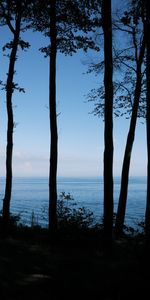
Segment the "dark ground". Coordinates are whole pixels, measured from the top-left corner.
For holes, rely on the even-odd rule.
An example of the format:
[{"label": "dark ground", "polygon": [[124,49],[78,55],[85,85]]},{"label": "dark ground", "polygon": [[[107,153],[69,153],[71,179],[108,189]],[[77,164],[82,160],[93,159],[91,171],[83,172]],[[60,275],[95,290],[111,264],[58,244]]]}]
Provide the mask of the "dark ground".
[{"label": "dark ground", "polygon": [[39,238],[32,233],[30,236],[26,235],[4,237],[0,239],[0,300],[7,299],[23,300],[34,299],[38,300],[53,299],[97,299],[108,300],[112,299],[116,300],[123,299],[148,299],[150,279],[149,273],[150,268],[144,253],[142,242],[130,239],[124,239],[114,243],[114,251],[111,258],[106,258],[103,254],[99,245],[100,241],[85,237],[79,239],[66,240],[61,239],[56,243],[50,244],[46,238]]}]

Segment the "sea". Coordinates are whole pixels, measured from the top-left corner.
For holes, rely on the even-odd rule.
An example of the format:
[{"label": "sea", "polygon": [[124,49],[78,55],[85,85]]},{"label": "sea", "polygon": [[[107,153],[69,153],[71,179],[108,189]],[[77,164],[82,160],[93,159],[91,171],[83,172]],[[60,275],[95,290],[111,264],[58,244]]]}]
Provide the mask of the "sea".
[{"label": "sea", "polygon": [[[38,177],[27,178],[17,177],[13,178],[13,182],[11,202],[11,214],[20,216],[20,222],[27,226],[38,225],[44,227],[48,227],[48,178]],[[76,209],[82,207],[93,212],[94,220],[97,223],[101,223],[103,215],[103,177],[80,177],[76,178],[70,177],[58,177],[58,184],[57,189],[58,199],[63,191],[66,195],[70,194],[73,199]],[[144,220],[146,204],[146,177],[130,177],[129,184],[125,223],[128,226],[135,227],[136,229],[138,223],[142,222]],[[120,177],[114,177],[114,212],[117,211],[118,200],[120,188]],[[0,211],[2,208],[5,185],[5,178],[0,178]]]}]

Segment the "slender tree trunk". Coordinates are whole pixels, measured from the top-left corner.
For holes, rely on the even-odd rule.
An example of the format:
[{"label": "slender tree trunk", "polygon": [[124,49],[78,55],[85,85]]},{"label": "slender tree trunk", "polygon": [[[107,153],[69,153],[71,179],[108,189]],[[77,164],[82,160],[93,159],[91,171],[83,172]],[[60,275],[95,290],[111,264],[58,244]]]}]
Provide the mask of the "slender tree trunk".
[{"label": "slender tree trunk", "polygon": [[123,232],[123,227],[124,223],[126,206],[127,200],[128,185],[129,177],[129,173],[131,157],[132,150],[134,141],[135,133],[139,103],[141,91],[142,76],[141,71],[144,56],[145,50],[145,37],[144,35],[142,45],[140,51],[139,58],[137,62],[136,83],[134,98],[134,102],[133,105],[131,118],[129,130],[126,144],[123,163],[121,179],[121,184],[120,193],[117,212],[115,228],[115,234],[117,238],[119,238]]},{"label": "slender tree trunk", "polygon": [[57,143],[58,139],[57,130],[57,124],[56,103],[56,54],[57,50],[56,43],[56,10],[55,1],[51,1],[50,25],[50,40],[51,44],[50,61],[50,79],[49,86],[50,92],[49,90],[50,95],[49,99],[50,117],[50,131],[51,135],[50,156],[50,160],[49,181],[49,229],[51,234],[55,234],[55,233],[57,229],[57,155]]},{"label": "slender tree trunk", "polygon": [[105,116],[104,147],[105,145],[104,154],[104,242],[107,249],[111,249],[112,241],[113,216],[113,73],[112,50],[112,31],[111,8],[111,0],[103,0],[102,3],[103,30],[104,32],[104,58],[105,72],[104,76],[105,96]]},{"label": "slender tree trunk", "polygon": [[17,16],[16,22],[16,26],[14,32],[14,36],[12,48],[10,56],[10,60],[8,74],[6,86],[6,97],[7,115],[8,119],[7,132],[7,137],[6,158],[6,178],[5,193],[3,201],[3,220],[6,225],[8,221],[10,216],[10,203],[11,199],[12,183],[12,166],[13,146],[13,134],[14,122],[13,118],[12,97],[14,88],[13,84],[14,72],[16,58],[19,40],[20,33],[21,19],[21,13]]},{"label": "slender tree trunk", "polygon": [[146,120],[147,136],[147,161],[148,159],[147,166],[147,196],[146,207],[145,222],[146,228],[145,226],[146,231],[146,235],[148,244],[150,245],[150,1],[148,0],[146,2],[146,36],[147,56],[146,68],[147,86],[147,116]]}]

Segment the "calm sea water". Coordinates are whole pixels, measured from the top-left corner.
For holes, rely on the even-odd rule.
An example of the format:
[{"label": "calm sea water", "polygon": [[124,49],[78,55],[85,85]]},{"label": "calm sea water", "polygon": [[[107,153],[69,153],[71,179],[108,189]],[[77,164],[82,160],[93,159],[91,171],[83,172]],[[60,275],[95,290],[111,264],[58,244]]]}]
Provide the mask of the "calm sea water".
[{"label": "calm sea water", "polygon": [[[34,222],[42,225],[43,226],[47,226],[47,218],[48,196],[48,178],[13,178],[13,185],[11,205],[11,212],[16,214],[20,214],[22,222],[27,225],[31,225],[34,216]],[[69,193],[73,196],[74,200],[77,204],[78,207],[84,207],[93,211],[96,221],[100,221],[103,215],[103,182],[102,178],[62,178],[58,178],[58,195],[62,192]],[[137,222],[144,218],[146,202],[146,177],[130,177],[127,206],[125,223],[132,226],[136,226]],[[116,211],[118,202],[118,198],[120,186],[120,179],[116,177],[114,180],[114,210]],[[0,178],[0,210],[2,207],[2,201],[4,194],[4,188],[5,182],[4,178]]]}]

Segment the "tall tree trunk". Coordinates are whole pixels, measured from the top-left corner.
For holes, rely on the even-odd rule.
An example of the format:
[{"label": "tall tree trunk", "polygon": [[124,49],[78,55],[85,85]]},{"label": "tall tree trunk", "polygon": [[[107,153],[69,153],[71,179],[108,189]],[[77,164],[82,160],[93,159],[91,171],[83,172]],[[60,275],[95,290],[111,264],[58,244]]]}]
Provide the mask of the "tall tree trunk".
[{"label": "tall tree trunk", "polygon": [[148,244],[150,245],[150,1],[148,0],[146,2],[146,36],[147,56],[146,68],[147,86],[147,116],[146,120],[147,138],[147,161],[148,159],[147,166],[147,196],[146,207],[145,222],[146,228],[145,226],[146,231],[146,235]]},{"label": "tall tree trunk", "polygon": [[6,96],[7,116],[8,120],[7,131],[7,137],[6,158],[6,178],[5,193],[3,201],[3,218],[5,225],[9,221],[10,215],[10,206],[12,187],[12,166],[13,146],[13,130],[14,126],[13,113],[12,102],[12,98],[14,87],[13,81],[14,75],[14,71],[16,58],[19,41],[21,22],[21,12],[19,13],[18,11],[18,15],[16,18],[16,22],[14,32],[14,36],[12,48],[10,56],[9,68],[6,86]]},{"label": "tall tree trunk", "polygon": [[104,75],[105,97],[105,116],[104,147],[105,145],[104,154],[104,242],[107,250],[111,249],[112,241],[113,216],[113,74],[112,51],[112,31],[111,8],[111,0],[102,0],[102,11],[103,25],[102,23],[104,34],[104,61],[105,71]]},{"label": "tall tree trunk", "polygon": [[51,1],[50,22],[50,40],[51,44],[50,61],[50,72],[49,91],[50,95],[49,97],[50,119],[50,131],[51,135],[50,154],[50,159],[49,180],[49,228],[50,232],[52,235],[56,233],[57,227],[57,155],[57,142],[58,138],[57,131],[57,124],[56,103],[56,54],[57,50],[56,41],[56,6],[55,1]]},{"label": "tall tree trunk", "polygon": [[120,237],[123,232],[123,227],[124,223],[126,206],[127,200],[128,185],[129,177],[129,173],[131,157],[132,150],[134,141],[135,133],[139,103],[141,91],[142,76],[141,71],[144,56],[145,50],[145,37],[144,35],[137,64],[136,79],[136,84],[134,96],[134,101],[133,105],[131,118],[129,130],[127,139],[126,144],[124,156],[123,163],[121,178],[121,184],[120,193],[117,212],[115,228],[115,234],[118,239]]}]

